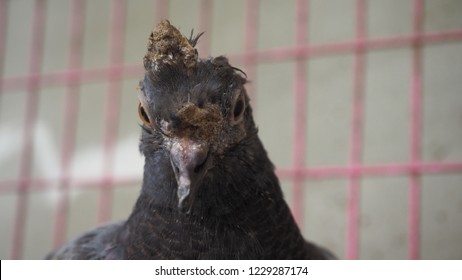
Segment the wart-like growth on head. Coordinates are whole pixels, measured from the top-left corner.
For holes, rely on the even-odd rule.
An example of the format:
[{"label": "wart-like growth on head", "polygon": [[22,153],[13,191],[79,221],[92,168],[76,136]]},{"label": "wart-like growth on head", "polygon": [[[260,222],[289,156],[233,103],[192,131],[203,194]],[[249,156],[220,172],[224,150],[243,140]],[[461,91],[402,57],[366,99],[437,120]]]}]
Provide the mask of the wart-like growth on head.
[{"label": "wart-like growth on head", "polygon": [[205,108],[200,108],[191,103],[188,103],[177,112],[176,117],[180,120],[183,127],[179,127],[180,130],[188,131],[188,128],[192,128],[195,132],[195,138],[206,140],[210,140],[214,136],[218,135],[222,125],[223,119],[222,114],[218,105],[214,104],[207,104]]},{"label": "wart-like growth on head", "polygon": [[171,170],[175,176],[178,207],[184,212],[190,212],[204,182],[214,177],[208,171],[219,167],[227,152],[231,150],[248,135],[255,135],[248,100],[244,86],[246,81],[245,73],[229,64],[228,59],[222,56],[200,60],[195,46],[201,34],[187,38],[165,19],[155,27],[149,37],[147,53],[144,57],[145,75],[140,85],[138,113],[143,125],[141,149],[148,158],[154,156],[156,151],[164,150],[170,161]]},{"label": "wart-like growth on head", "polygon": [[147,71],[157,71],[164,65],[174,65],[183,66],[187,72],[190,72],[196,65],[198,58],[197,50],[194,47],[198,37],[189,40],[180,33],[179,30],[172,26],[168,20],[163,20],[154,28],[150,35],[148,43],[147,52],[144,58],[144,66]]}]

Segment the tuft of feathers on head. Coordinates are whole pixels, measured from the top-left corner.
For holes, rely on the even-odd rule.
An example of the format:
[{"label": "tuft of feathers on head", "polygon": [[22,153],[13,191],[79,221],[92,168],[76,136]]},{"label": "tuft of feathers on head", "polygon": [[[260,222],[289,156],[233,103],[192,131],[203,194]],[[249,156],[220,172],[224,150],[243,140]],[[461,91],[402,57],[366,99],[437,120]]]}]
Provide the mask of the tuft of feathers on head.
[{"label": "tuft of feathers on head", "polygon": [[192,31],[189,40],[181,34],[179,30],[172,26],[168,20],[162,20],[152,31],[148,40],[147,52],[143,60],[146,71],[158,71],[165,65],[175,65],[185,69],[187,73],[191,73],[196,66],[198,59],[198,53],[195,47],[199,38],[203,33],[198,34],[194,37]]}]

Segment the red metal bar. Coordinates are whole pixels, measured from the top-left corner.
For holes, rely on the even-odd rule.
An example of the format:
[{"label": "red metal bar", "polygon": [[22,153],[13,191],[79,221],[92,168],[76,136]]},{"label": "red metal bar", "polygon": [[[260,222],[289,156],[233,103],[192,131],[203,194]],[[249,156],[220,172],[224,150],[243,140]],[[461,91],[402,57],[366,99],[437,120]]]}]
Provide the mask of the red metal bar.
[{"label": "red metal bar", "polygon": [[362,150],[363,114],[364,82],[365,70],[365,61],[363,43],[366,33],[365,22],[366,4],[364,0],[356,0],[356,35],[357,47],[355,55],[354,68],[353,110],[350,145],[350,160],[349,164],[352,168],[349,175],[348,199],[347,218],[347,244],[346,255],[348,259],[358,259],[359,235],[358,233],[359,229],[360,209],[359,211],[360,183],[361,178],[355,170],[357,166],[361,163]]},{"label": "red metal bar", "polygon": [[420,163],[414,164],[410,163],[398,164],[374,165],[339,166],[311,167],[298,170],[296,169],[277,169],[278,176],[282,179],[290,180],[297,176],[307,179],[318,179],[341,178],[347,177],[351,174],[356,174],[361,177],[368,176],[394,176],[409,175],[413,173],[425,174],[446,173],[458,173],[462,172],[462,162],[448,162],[444,163],[440,162],[431,162],[427,163]]},{"label": "red metal bar", "polygon": [[[61,160],[60,183],[59,198],[55,219],[53,246],[56,247],[64,242],[66,235],[66,225],[68,217],[69,199],[70,167],[72,161],[74,145],[76,134],[78,103],[80,88],[79,79],[81,78],[77,75],[75,76],[69,76],[72,80],[67,89],[65,100],[65,110],[63,111],[64,119],[63,126]],[[68,61],[69,69],[78,73],[81,68],[82,64],[83,34],[84,20],[84,1],[78,0],[73,0],[72,3],[70,20],[69,56]]]},{"label": "red metal bar", "polygon": [[[18,199],[16,207],[16,213],[14,222],[12,248],[11,255],[11,259],[21,259],[27,213],[29,186],[26,181],[20,179],[30,177],[31,173],[31,167],[33,155],[33,140],[35,129],[40,87],[38,79],[31,79],[27,81],[27,89],[28,93],[26,102],[26,106],[23,143],[22,144],[20,164],[20,172],[17,184],[17,191]],[[44,0],[36,0],[33,19],[31,28],[32,32],[29,67],[29,72],[32,74],[40,73],[41,69],[44,32],[45,13],[46,9]]]},{"label": "red metal bar", "polygon": [[[304,58],[299,58],[295,64],[294,91],[294,123],[293,156],[293,166],[296,168],[303,168],[305,164],[305,151],[306,141],[305,137],[306,127],[306,100],[307,90],[306,83],[307,75],[306,62]],[[296,7],[296,45],[307,44],[307,37],[308,12],[309,2],[305,0],[298,0]],[[294,217],[300,227],[303,227],[303,212],[304,190],[304,183],[303,178],[296,176],[293,182],[293,190],[294,192],[292,205]]]},{"label": "red metal bar", "polygon": [[[349,177],[352,172],[362,177],[369,176],[383,177],[384,176],[403,176],[410,175],[414,173],[425,174],[441,174],[462,173],[462,162],[429,162],[427,163],[419,163],[415,164],[409,163],[374,165],[357,165],[356,167],[344,166],[307,167],[299,169],[293,168],[280,168],[275,171],[279,178],[285,180],[294,180],[294,178],[301,178],[304,180],[318,180]],[[16,186],[19,184],[27,184],[30,191],[38,192],[41,191],[47,191],[51,189],[51,185],[58,183],[60,179],[46,178],[23,178],[19,182],[15,180],[0,181],[0,194],[5,193],[11,193],[17,190]],[[94,188],[103,184],[105,178],[70,178],[69,186],[73,188]],[[139,185],[141,177],[121,176],[114,176],[112,182],[114,186]]]},{"label": "red metal bar", "polygon": [[164,19],[168,19],[169,9],[169,1],[167,0],[155,0],[155,9],[154,26],[156,26],[160,21]]},{"label": "red metal bar", "polygon": [[[209,0],[201,0],[200,4],[199,17],[200,17],[199,22],[199,29],[196,33],[205,32],[200,41],[199,48],[199,53],[201,57],[206,57],[210,55],[210,49],[211,41],[210,39],[211,35],[212,19],[213,5],[213,1]],[[209,34],[205,31],[209,30]]]},{"label": "red metal bar", "polygon": [[[411,155],[411,162],[414,163],[420,162],[420,143],[421,135],[422,113],[422,73],[421,50],[421,42],[417,40],[413,44],[412,67],[411,94],[411,133],[410,137]],[[420,259],[420,174],[416,172],[411,173],[409,192],[409,233],[408,237],[409,247],[409,259]],[[415,37],[416,35],[417,39],[423,30],[423,14],[424,4],[422,0],[414,0],[413,7],[413,20]]]},{"label": "red metal bar", "polygon": [[[107,178],[102,177],[100,178],[85,178],[69,179],[69,188],[76,189],[96,189],[103,185],[107,182]],[[45,192],[51,190],[50,184],[55,184],[60,182],[59,179],[40,178],[32,180],[24,179],[19,182],[22,184],[29,184],[29,191],[40,192]],[[141,179],[140,177],[133,177],[129,176],[125,177],[115,177],[115,175],[112,179],[112,186],[124,187],[124,186],[128,187],[131,185],[140,185]],[[5,181],[0,184],[0,194],[11,193],[17,191],[16,185],[19,183],[16,181]]]},{"label": "red metal bar", "polygon": [[[445,43],[449,42],[462,40],[462,30],[452,30],[452,31],[433,33],[422,34],[418,36],[412,35],[394,36],[378,38],[365,38],[361,43],[355,40],[351,41],[342,41],[333,43],[306,45],[297,47],[277,48],[269,50],[262,50],[255,54],[257,63],[266,63],[291,60],[302,58],[315,57],[354,53],[359,49],[367,51],[408,47],[412,45],[417,41],[427,44]],[[243,59],[243,57],[250,54],[245,53],[229,56],[238,61]]]},{"label": "red metal bar", "polygon": [[0,107],[1,105],[1,97],[3,90],[3,70],[5,58],[6,38],[7,34],[8,18],[8,1],[0,1]]},{"label": "red metal bar", "polygon": [[[112,206],[113,178],[113,172],[115,156],[115,147],[117,136],[120,104],[121,86],[122,74],[119,67],[111,69],[108,79],[108,89],[106,96],[105,122],[104,143],[103,176],[105,178],[101,187],[101,193],[99,203],[98,222],[102,223],[109,220]],[[110,67],[123,65],[123,51],[125,24],[126,4],[126,0],[113,0],[111,7],[110,34],[110,43],[109,59]]]},{"label": "red metal bar", "polygon": [[4,78],[4,91],[14,91],[26,88],[25,87],[24,83],[31,79],[40,80],[40,83],[43,88],[62,86],[67,86],[71,84],[75,84],[77,79],[83,84],[96,83],[109,79],[112,71],[119,71],[124,78],[134,78],[139,77],[143,72],[142,66],[138,64],[134,65],[120,65],[109,67],[90,69],[80,70],[80,71],[68,69],[58,72],[53,72],[39,75],[37,74],[30,74],[22,76]]},{"label": "red metal bar", "polygon": [[[3,88],[3,79],[2,79],[4,71],[4,65],[6,54],[5,50],[6,48],[6,44],[8,24],[8,7],[9,1],[4,1],[0,0],[0,109],[1,107]],[[18,185],[15,181],[15,184],[11,185],[12,187],[17,188]],[[13,251],[12,255],[17,255]],[[11,226],[9,225],[5,225],[5,224],[2,226]]]},{"label": "red metal bar", "polygon": [[[260,0],[247,0],[246,5],[246,27],[244,48],[246,52],[242,60],[244,64],[245,71],[247,75],[252,82],[246,85],[247,90],[249,95],[252,100],[252,107],[255,112],[257,108],[256,83],[256,65],[257,63],[255,54],[258,47],[258,32],[259,10]],[[233,59],[233,63],[237,63],[239,62]]]},{"label": "red metal bar", "polygon": [[[263,63],[270,63],[305,58],[344,54],[355,52],[359,48],[369,51],[409,47],[413,45],[418,41],[426,45],[462,41],[462,29],[443,32],[437,32],[422,34],[418,36],[412,35],[407,35],[378,38],[367,38],[360,44],[356,41],[347,41],[323,44],[303,45],[298,47],[276,48],[268,50],[258,50],[250,51],[245,49],[243,53],[231,54],[228,56],[235,64],[242,63],[250,56],[256,64]],[[28,80],[33,79],[39,80],[42,87],[66,86],[74,80],[67,76],[80,76],[81,83],[93,83],[100,82],[107,79],[111,72],[118,68],[121,74],[124,79],[137,78],[143,74],[142,66],[139,63],[131,65],[116,65],[109,67],[83,70],[79,71],[66,70],[58,72],[52,72],[39,75],[37,74],[29,74],[22,76],[8,77],[0,78],[0,84],[3,83],[4,94],[25,88]]]}]

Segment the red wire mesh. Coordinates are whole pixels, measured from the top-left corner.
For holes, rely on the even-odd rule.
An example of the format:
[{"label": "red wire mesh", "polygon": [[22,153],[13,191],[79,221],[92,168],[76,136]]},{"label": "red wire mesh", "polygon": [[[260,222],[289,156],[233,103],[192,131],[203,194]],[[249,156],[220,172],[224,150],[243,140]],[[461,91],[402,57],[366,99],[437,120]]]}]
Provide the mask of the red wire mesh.
[{"label": "red wire mesh", "polygon": [[[297,222],[302,224],[304,182],[308,179],[331,178],[348,178],[348,192],[346,247],[346,256],[349,260],[358,258],[361,179],[365,176],[383,176],[404,175],[409,177],[408,243],[408,258],[416,259],[420,258],[420,221],[421,217],[420,180],[422,174],[437,173],[462,172],[462,162],[422,162],[421,157],[422,97],[422,46],[429,44],[462,41],[462,30],[424,33],[423,0],[413,0],[413,34],[376,38],[367,38],[366,0],[355,0],[355,40],[318,44],[310,43],[308,32],[310,1],[297,0],[295,22],[296,38],[294,46],[259,51],[257,39],[259,32],[258,24],[260,0],[248,0],[246,4],[244,52],[228,55],[234,64],[242,64],[249,77],[255,82],[257,65],[270,62],[295,61],[295,74],[293,78],[294,118],[292,168],[277,168],[278,177],[293,182],[294,195],[291,204]],[[22,257],[28,194],[32,191],[47,191],[56,180],[59,186],[59,199],[55,217],[53,245],[58,247],[66,237],[65,227],[69,213],[69,192],[71,188],[90,188],[100,186],[98,221],[103,222],[109,220],[112,203],[112,194],[114,186],[140,183],[141,178],[123,178],[114,173],[115,140],[117,136],[120,100],[122,92],[121,80],[142,77],[141,65],[124,64],[123,54],[127,0],[115,0],[111,1],[108,67],[94,69],[82,69],[85,1],[72,0],[71,8],[68,65],[66,70],[55,72],[41,72],[47,1],[36,0],[32,24],[29,69],[28,73],[22,76],[3,77],[9,0],[0,0],[0,96],[7,92],[22,89],[27,90],[26,111],[21,147],[20,173],[18,179],[0,181],[0,194],[16,191],[18,199],[14,223],[10,258],[17,259]],[[412,51],[412,75],[409,92],[411,118],[409,141],[411,152],[408,162],[399,164],[365,165],[361,162],[362,157],[364,117],[364,84],[366,68],[365,55],[372,50],[409,47]],[[350,53],[354,55],[353,107],[350,131],[350,142],[349,163],[344,166],[311,167],[306,165],[305,150],[308,144],[305,138],[307,110],[306,103],[309,93],[306,86],[307,61],[314,57],[329,56]],[[81,85],[97,81],[108,81],[104,113],[104,175],[98,179],[71,177],[70,170],[75,142],[79,95]],[[37,107],[40,89],[55,86],[66,86],[63,116],[65,124],[62,135],[59,179],[35,178],[31,176],[32,148]],[[212,27],[213,0],[201,0],[200,5],[199,26],[201,30],[208,30]],[[169,1],[155,0],[154,23],[168,16]],[[210,54],[210,38],[205,36],[200,45],[201,54]],[[249,84],[248,90],[252,97],[254,108],[257,104],[254,83]]]}]

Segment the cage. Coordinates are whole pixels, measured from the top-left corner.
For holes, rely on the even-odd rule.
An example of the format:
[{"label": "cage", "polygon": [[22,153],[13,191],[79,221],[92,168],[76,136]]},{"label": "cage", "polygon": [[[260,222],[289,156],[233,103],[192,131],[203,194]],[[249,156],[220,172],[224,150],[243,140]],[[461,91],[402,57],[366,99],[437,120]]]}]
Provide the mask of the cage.
[{"label": "cage", "polygon": [[287,200],[306,238],[330,248],[342,259],[462,259],[462,95],[462,2],[455,0],[426,1],[422,0],[292,0],[288,1],[160,0],[106,0],[96,1],[74,0],[0,0],[0,220],[0,258],[37,259],[66,240],[99,224],[128,217],[142,180],[143,158],[139,155],[136,86],[143,73],[141,60],[149,31],[160,19],[167,18],[185,34],[193,29],[206,32],[198,45],[201,57],[225,54],[233,64],[243,69],[251,81],[248,86],[262,140],[274,163]]}]

